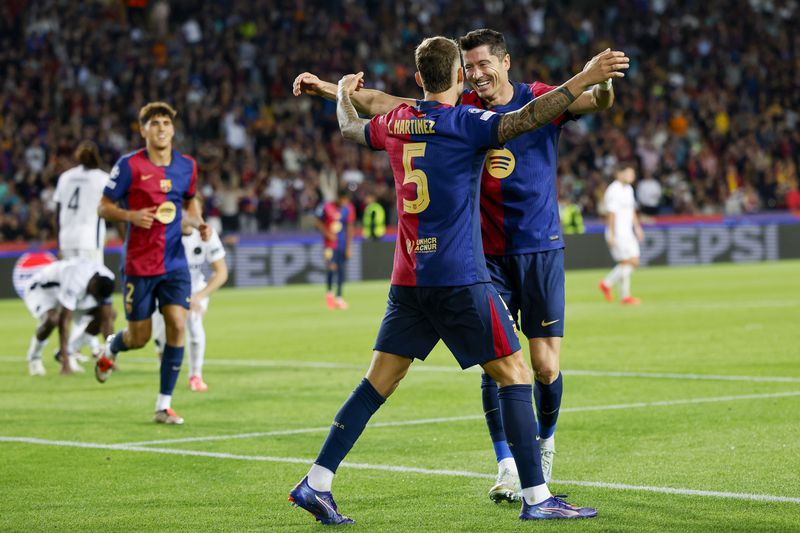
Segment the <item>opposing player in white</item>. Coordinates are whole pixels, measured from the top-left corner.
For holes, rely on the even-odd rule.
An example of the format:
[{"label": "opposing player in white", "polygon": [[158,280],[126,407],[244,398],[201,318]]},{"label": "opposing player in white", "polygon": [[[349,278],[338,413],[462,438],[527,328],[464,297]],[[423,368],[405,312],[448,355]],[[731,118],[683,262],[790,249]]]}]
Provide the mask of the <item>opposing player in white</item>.
[{"label": "opposing player in white", "polygon": [[640,303],[639,299],[631,296],[630,280],[633,270],[639,266],[640,249],[639,242],[643,240],[644,234],[636,212],[636,203],[632,185],[635,180],[635,172],[632,164],[626,163],[619,166],[615,173],[615,179],[605,191],[604,200],[607,213],[605,238],[612,257],[617,264],[598,285],[608,302],[613,301],[612,287],[618,283],[622,305],[636,305]]},{"label": "opposing player in white", "polygon": [[[103,265],[106,228],[105,221],[98,216],[97,209],[105,186],[110,175],[101,168],[102,162],[97,145],[90,141],[82,141],[75,150],[74,157],[80,164],[68,170],[59,177],[55,191],[57,235],[60,258],[66,259],[78,257]],[[88,345],[94,355],[99,352],[100,344],[97,338],[98,331],[94,331],[94,335],[87,332],[93,320],[106,320],[110,317],[100,317],[96,318],[89,314],[78,312],[74,317],[75,323],[69,343],[70,353],[75,357],[86,360],[78,353],[82,347]],[[113,312],[110,306],[102,310]],[[112,332],[102,331],[104,335]]]},{"label": "opposing player in white", "polygon": [[[212,234],[208,241],[202,241],[198,230],[186,226],[182,240],[191,276],[192,294],[189,313],[187,315],[186,332],[190,369],[189,386],[192,391],[206,391],[208,387],[202,376],[206,343],[206,334],[204,329],[203,318],[208,308],[210,295],[228,280],[228,271],[225,259],[225,250],[216,231],[212,230]],[[153,316],[153,336],[157,352],[161,355],[165,342],[165,325],[163,316],[157,309]],[[203,272],[203,267],[206,263],[210,265],[211,276],[207,281]]]},{"label": "opposing player in white", "polygon": [[[81,258],[75,258],[54,262],[35,274],[24,291],[23,299],[29,311],[39,323],[31,342],[27,355],[30,376],[46,374],[41,358],[41,353],[52,331],[57,327],[59,331],[61,354],[69,354],[68,341],[70,324],[76,311],[89,311],[104,305],[110,307],[109,299],[114,289],[114,274],[103,265]],[[83,370],[69,357],[61,357],[61,374],[67,374]]]}]

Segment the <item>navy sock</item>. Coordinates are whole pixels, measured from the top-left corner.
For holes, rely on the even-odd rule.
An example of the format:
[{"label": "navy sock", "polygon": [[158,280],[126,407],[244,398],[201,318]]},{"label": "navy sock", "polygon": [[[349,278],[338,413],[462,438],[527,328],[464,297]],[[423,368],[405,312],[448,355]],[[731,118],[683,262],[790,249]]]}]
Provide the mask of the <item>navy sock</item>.
[{"label": "navy sock", "polygon": [[563,389],[563,381],[560,371],[557,379],[550,384],[544,384],[535,380],[534,394],[536,405],[537,416],[539,423],[539,436],[543,439],[549,438],[554,434],[561,404]]},{"label": "navy sock", "polygon": [[539,444],[536,438],[536,423],[534,417],[532,401],[532,385],[517,384],[500,388],[498,394],[504,429],[511,450],[518,470],[522,489],[540,485],[545,483],[542,471]]},{"label": "navy sock", "polygon": [[160,369],[160,393],[164,395],[172,395],[179,376],[184,353],[184,347],[176,347],[166,344],[164,348]]},{"label": "navy sock", "polygon": [[337,285],[336,294],[337,298],[342,296],[342,288],[344,280],[344,270],[343,265],[339,265],[336,272],[336,281]]},{"label": "navy sock", "polygon": [[496,383],[489,375],[484,373],[482,377],[481,387],[483,406],[486,422],[493,445],[497,461],[512,457],[504,432],[498,396],[498,389]]},{"label": "navy sock", "polygon": [[330,292],[332,291],[333,281],[334,272],[328,269],[327,274],[327,291]]},{"label": "navy sock", "polygon": [[328,436],[325,441],[315,463],[328,469],[335,473],[339,465],[360,436],[370,418],[385,401],[365,377],[345,402],[336,415]]},{"label": "navy sock", "polygon": [[111,342],[111,351],[115,354],[122,352],[128,351],[129,348],[124,344],[123,335],[124,331],[121,330],[114,335]]}]

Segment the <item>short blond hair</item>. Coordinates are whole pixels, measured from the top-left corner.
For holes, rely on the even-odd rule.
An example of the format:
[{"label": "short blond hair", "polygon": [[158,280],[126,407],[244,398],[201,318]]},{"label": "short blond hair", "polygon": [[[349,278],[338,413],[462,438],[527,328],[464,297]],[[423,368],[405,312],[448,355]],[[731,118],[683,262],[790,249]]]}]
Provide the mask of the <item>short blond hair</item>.
[{"label": "short blond hair", "polygon": [[162,102],[151,102],[142,107],[139,112],[139,122],[142,126],[146,125],[149,120],[155,116],[168,116],[172,121],[177,114],[176,110],[166,102]]}]

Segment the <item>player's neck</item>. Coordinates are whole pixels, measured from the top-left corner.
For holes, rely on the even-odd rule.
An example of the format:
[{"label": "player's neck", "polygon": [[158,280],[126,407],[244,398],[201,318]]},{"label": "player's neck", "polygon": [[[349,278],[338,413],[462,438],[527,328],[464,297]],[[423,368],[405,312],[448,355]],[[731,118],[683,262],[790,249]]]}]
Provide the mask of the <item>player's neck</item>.
[{"label": "player's neck", "polygon": [[482,99],[486,107],[489,108],[505,105],[512,101],[514,94],[514,87],[508,79],[502,86],[500,90],[490,99]]},{"label": "player's neck", "polygon": [[172,158],[172,147],[168,146],[164,148],[155,148],[148,143],[146,147],[147,155],[148,159],[156,166],[169,166]]},{"label": "player's neck", "polygon": [[454,87],[446,91],[438,93],[424,92],[424,101],[435,101],[444,104],[455,106],[460,102],[461,94]]}]

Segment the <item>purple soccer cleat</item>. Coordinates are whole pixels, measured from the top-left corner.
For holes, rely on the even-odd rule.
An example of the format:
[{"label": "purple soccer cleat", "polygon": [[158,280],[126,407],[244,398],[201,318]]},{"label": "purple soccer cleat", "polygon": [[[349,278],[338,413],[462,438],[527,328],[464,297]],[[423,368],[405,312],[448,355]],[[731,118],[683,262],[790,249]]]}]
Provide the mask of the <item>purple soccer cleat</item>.
[{"label": "purple soccer cleat", "polygon": [[589,518],[597,517],[597,510],[589,507],[583,508],[573,506],[556,496],[552,496],[538,504],[534,505],[528,504],[523,497],[522,510],[519,519],[524,520],[572,519]]},{"label": "purple soccer cleat", "polygon": [[312,489],[309,485],[306,476],[302,481],[296,485],[294,489],[290,492],[288,499],[294,506],[299,507],[307,511],[313,515],[315,519],[325,525],[341,525],[354,523],[354,520],[340,514],[333,498],[331,492],[323,492]]}]

